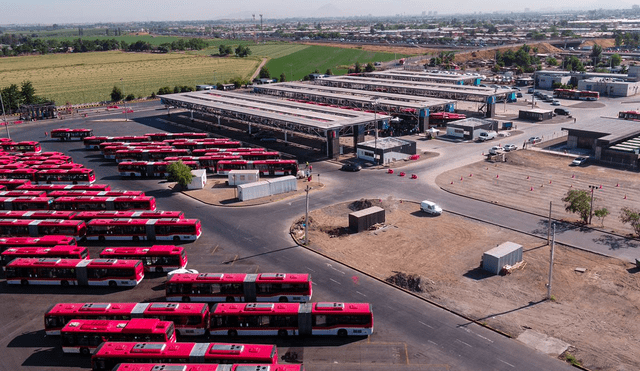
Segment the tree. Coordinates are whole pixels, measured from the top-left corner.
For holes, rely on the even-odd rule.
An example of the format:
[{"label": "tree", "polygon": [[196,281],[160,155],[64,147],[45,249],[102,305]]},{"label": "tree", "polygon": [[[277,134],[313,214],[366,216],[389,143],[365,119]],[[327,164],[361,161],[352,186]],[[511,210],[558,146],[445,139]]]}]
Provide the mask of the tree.
[{"label": "tree", "polygon": [[547,65],[552,66],[557,66],[558,64],[557,58],[551,57],[546,60]]},{"label": "tree", "polygon": [[190,167],[186,165],[181,161],[179,161],[170,163],[167,167],[167,171],[169,174],[168,181],[174,181],[178,183],[181,187],[186,188],[190,184],[193,177]]},{"label": "tree", "polygon": [[622,59],[620,55],[616,53],[612,55],[611,56],[611,65],[612,67],[619,66],[621,63]]},{"label": "tree", "polygon": [[590,55],[593,60],[594,60],[594,64],[598,64],[597,63],[600,59],[600,57],[602,53],[602,48],[600,45],[596,44],[594,44]]},{"label": "tree", "polygon": [[2,96],[2,100],[4,104],[5,112],[12,113],[17,111],[22,103],[22,95],[19,88],[16,84],[12,84],[8,87],[3,88],[1,92]]},{"label": "tree", "polygon": [[267,78],[267,79],[271,77],[268,69],[266,66],[262,66],[259,73],[259,78]]},{"label": "tree", "polygon": [[284,72],[282,73],[281,73],[279,81],[282,82],[286,82],[287,80],[286,81],[286,76]]},{"label": "tree", "polygon": [[127,95],[125,99],[126,101],[130,101],[135,100],[135,96],[134,94],[131,94]]},{"label": "tree", "polygon": [[35,95],[35,90],[31,81],[23,81],[21,85],[21,91],[22,99],[24,104],[32,104],[36,102],[37,98]]},{"label": "tree", "polygon": [[219,54],[223,56],[225,56],[231,54],[233,51],[231,45],[226,45],[222,44],[220,45],[219,46]]},{"label": "tree", "polygon": [[362,68],[360,63],[356,61],[355,63],[354,70],[355,73],[360,73],[362,72]]},{"label": "tree", "polygon": [[114,85],[114,86],[110,95],[111,96],[111,100],[115,102],[120,101],[124,99],[124,95],[122,91],[119,87]]},{"label": "tree", "polygon": [[332,71],[329,67],[325,72],[326,75],[333,75]]},{"label": "tree", "polygon": [[157,94],[159,95],[170,94],[173,92],[169,86],[166,86],[159,89]]},{"label": "tree", "polygon": [[601,224],[601,226],[604,226],[604,221],[605,217],[609,215],[610,213],[606,207],[602,207],[602,208],[595,210],[594,211],[594,215],[600,220]]},{"label": "tree", "polygon": [[626,207],[621,208],[620,221],[625,224],[630,224],[634,231],[636,235],[640,235],[640,211]]},{"label": "tree", "polygon": [[246,57],[251,54],[251,50],[246,46],[242,45],[239,45],[235,50],[235,52],[236,56],[241,57]]},{"label": "tree", "polygon": [[588,223],[590,215],[591,206],[590,201],[590,196],[588,192],[583,190],[568,190],[566,197],[561,200],[566,203],[565,206],[565,211],[578,214],[584,223]]},{"label": "tree", "polygon": [[365,72],[371,72],[375,71],[375,69],[374,65],[370,62],[365,66]]}]

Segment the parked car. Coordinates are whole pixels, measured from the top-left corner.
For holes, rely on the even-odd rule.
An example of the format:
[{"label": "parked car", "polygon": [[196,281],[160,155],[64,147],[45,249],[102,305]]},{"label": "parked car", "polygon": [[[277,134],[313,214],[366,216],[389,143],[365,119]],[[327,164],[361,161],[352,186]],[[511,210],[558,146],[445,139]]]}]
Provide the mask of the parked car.
[{"label": "parked car", "polygon": [[505,151],[510,152],[508,151],[513,151],[517,150],[517,146],[516,146],[513,144],[508,144],[503,147]]},{"label": "parked car", "polygon": [[489,153],[489,154],[494,155],[501,153],[504,151],[504,148],[498,145],[499,146],[494,146],[490,148]]},{"label": "parked car", "polygon": [[556,113],[558,115],[565,115],[569,116],[570,115],[570,111],[568,109],[564,108],[556,108],[555,110],[554,108],[554,113]]},{"label": "parked car", "polygon": [[528,94],[534,93],[535,89],[533,87],[529,87],[527,92],[530,93]]},{"label": "parked car", "polygon": [[588,161],[588,157],[576,157],[571,163],[572,166],[578,166],[582,165]]},{"label": "parked car", "polygon": [[341,170],[346,171],[356,172],[361,170],[361,165],[354,163],[350,163],[350,162],[343,165],[342,164]]},{"label": "parked car", "polygon": [[432,215],[441,215],[443,210],[442,209],[442,208],[432,201],[425,200],[421,202],[421,206],[420,207],[422,211]]},{"label": "parked car", "polygon": [[559,106],[560,104],[561,103],[557,100],[553,100],[551,103],[551,105],[555,106]]},{"label": "parked car", "polygon": [[523,94],[521,92],[517,92],[516,95],[517,98],[523,98]]},{"label": "parked car", "polygon": [[536,143],[540,143],[542,140],[541,138],[536,136],[537,137],[530,137],[527,141],[527,143],[536,144]]},{"label": "parked car", "polygon": [[479,134],[478,139],[480,141],[485,141],[490,140],[496,138],[497,134],[495,131],[484,131]]}]

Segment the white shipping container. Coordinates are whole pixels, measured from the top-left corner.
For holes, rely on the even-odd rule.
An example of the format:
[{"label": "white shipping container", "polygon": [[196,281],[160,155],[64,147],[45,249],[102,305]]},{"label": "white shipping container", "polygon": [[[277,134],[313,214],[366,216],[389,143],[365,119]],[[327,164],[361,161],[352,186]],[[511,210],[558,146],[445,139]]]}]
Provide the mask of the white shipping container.
[{"label": "white shipping container", "polygon": [[270,196],[270,185],[268,181],[261,181],[257,182],[242,184],[237,186],[238,194],[238,199],[241,201],[245,201],[263,197],[267,197]]},{"label": "white shipping container", "polygon": [[290,176],[284,176],[269,180],[270,187],[270,191],[271,195],[285,193],[293,191],[297,191],[297,181],[294,176],[288,175]]},{"label": "white shipping container", "polygon": [[512,242],[506,242],[488,251],[483,254],[482,263],[483,269],[494,274],[499,274],[503,267],[507,265],[514,265],[522,260],[523,246]]},{"label": "white shipping container", "polygon": [[248,183],[256,182],[260,180],[259,174],[259,170],[231,170],[228,174],[228,184],[231,186],[235,186]]}]

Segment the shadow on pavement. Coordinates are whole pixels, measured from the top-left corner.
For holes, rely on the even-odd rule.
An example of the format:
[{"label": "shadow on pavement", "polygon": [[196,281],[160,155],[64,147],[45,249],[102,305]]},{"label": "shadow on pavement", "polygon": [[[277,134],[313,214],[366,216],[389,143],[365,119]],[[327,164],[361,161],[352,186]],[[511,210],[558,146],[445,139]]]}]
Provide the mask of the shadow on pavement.
[{"label": "shadow on pavement", "polygon": [[635,249],[640,248],[640,242],[638,241],[619,236],[611,235],[601,235],[600,237],[593,239],[594,242],[600,245],[608,246],[611,250],[630,249]]}]

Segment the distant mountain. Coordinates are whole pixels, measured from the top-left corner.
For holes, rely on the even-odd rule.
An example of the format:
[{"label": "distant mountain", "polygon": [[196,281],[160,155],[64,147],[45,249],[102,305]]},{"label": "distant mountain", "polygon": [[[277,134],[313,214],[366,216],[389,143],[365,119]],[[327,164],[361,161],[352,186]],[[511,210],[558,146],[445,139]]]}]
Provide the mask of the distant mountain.
[{"label": "distant mountain", "polygon": [[309,14],[306,16],[322,18],[323,17],[340,17],[347,16],[347,15],[343,13],[343,11],[334,5],[330,3],[328,3],[315,10],[314,14]]}]

